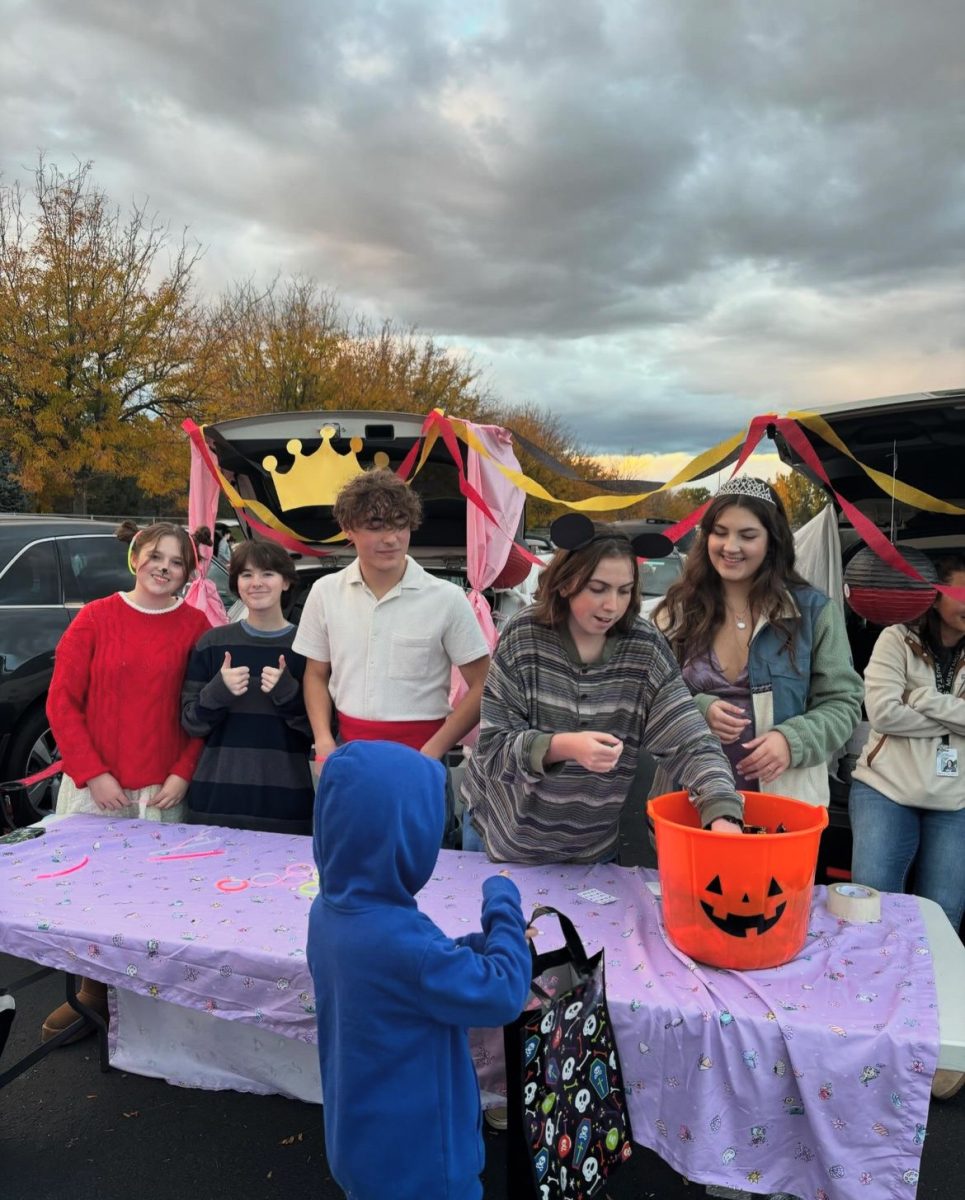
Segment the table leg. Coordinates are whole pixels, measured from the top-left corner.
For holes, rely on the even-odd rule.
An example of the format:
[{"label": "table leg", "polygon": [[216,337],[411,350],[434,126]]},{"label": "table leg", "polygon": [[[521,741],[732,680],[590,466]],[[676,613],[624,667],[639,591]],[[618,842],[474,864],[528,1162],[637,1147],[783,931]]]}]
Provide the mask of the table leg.
[{"label": "table leg", "polygon": [[[110,1069],[107,1024],[100,1014],[80,1002],[77,995],[76,978],[72,973],[66,973],[66,1000],[87,1025],[93,1026],[97,1034],[101,1072],[106,1072]],[[75,1037],[78,1030],[72,1025],[38,1046],[0,1074],[0,1090],[66,1041]],[[11,987],[0,992],[0,999],[12,995],[16,990],[28,986],[51,973],[54,968],[43,968],[15,982]],[[0,1012],[0,1054],[3,1051],[16,1009],[11,1003]]]}]

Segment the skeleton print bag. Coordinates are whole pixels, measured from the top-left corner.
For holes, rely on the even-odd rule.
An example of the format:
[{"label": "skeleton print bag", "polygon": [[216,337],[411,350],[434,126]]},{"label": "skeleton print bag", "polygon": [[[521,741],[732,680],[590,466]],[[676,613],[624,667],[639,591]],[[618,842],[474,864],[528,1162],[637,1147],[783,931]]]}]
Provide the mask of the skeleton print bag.
[{"label": "skeleton print bag", "polygon": [[508,1200],[583,1200],[604,1195],[606,1178],[631,1155],[631,1130],[626,1109],[621,1072],[606,1003],[602,949],[588,960],[579,935],[569,919],[553,907],[539,907],[532,913],[531,924],[546,914],[556,914],[565,937],[565,948],[534,956],[533,981],[529,1004],[517,1020],[504,1028],[507,1075],[508,1142]]}]

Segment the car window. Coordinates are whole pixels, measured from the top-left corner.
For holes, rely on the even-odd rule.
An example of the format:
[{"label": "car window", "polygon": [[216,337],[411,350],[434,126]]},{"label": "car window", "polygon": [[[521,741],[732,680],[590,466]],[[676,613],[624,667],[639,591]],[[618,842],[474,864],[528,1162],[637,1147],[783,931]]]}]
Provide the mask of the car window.
[{"label": "car window", "polygon": [[15,558],[0,577],[0,605],[57,605],[61,604],[59,574],[53,542],[46,540],[28,547]]},{"label": "car window", "polygon": [[658,597],[663,596],[669,587],[680,575],[682,568],[682,559],[677,555],[662,559],[650,559],[640,564],[641,590],[643,596]]},{"label": "car window", "polygon": [[238,599],[231,591],[229,584],[229,576],[225,565],[218,558],[213,558],[210,563],[207,574],[207,578],[213,581],[224,606],[227,612]]},{"label": "car window", "polygon": [[83,603],[109,595],[118,590],[129,590],[133,583],[127,562],[128,546],[111,535],[74,536],[57,539],[63,571],[65,598],[68,603]]}]

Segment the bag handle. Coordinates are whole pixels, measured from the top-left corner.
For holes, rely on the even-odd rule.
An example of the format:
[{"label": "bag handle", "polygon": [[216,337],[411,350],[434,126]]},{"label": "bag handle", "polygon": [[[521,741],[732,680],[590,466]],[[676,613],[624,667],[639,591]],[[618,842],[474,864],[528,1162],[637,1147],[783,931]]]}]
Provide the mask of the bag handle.
[{"label": "bag handle", "polygon": [[[530,926],[544,915],[555,915],[563,933],[567,952],[578,970],[582,973],[589,970],[588,957],[579,934],[571,920],[562,912],[548,904],[535,907],[529,919]],[[532,990],[546,1000],[551,999],[534,980],[541,973],[540,960],[541,956],[537,954],[534,943],[530,940],[530,949],[532,961]]]}]

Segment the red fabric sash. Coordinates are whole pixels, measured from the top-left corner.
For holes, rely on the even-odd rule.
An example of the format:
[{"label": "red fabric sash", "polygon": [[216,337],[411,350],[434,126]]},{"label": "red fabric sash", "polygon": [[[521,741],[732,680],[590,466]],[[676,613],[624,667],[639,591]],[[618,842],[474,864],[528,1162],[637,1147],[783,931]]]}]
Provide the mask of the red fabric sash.
[{"label": "red fabric sash", "polygon": [[375,721],[352,717],[338,711],[338,726],[341,739],[345,742],[360,740],[383,740],[404,744],[418,751],[444,724],[444,718],[410,721]]}]

